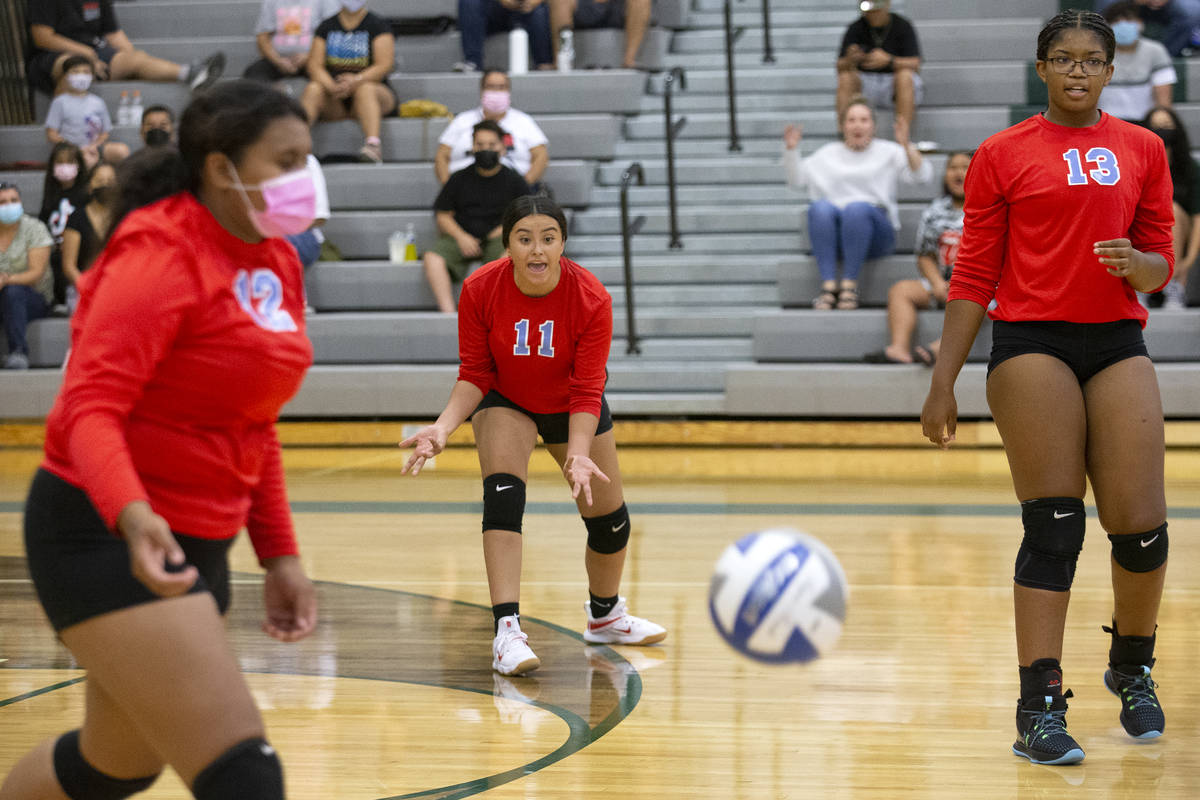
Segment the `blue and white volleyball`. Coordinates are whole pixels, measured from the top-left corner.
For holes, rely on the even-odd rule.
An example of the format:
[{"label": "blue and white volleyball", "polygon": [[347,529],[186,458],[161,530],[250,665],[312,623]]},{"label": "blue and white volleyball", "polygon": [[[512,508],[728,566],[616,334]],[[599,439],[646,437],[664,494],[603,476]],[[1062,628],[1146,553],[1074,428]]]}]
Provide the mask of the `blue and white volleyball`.
[{"label": "blue and white volleyball", "polygon": [[834,554],[815,537],[795,530],[780,528],[751,533],[728,547],[718,560],[709,590],[709,611],[719,633],[734,649],[756,660],[773,663],[807,662],[830,651],[841,636],[846,613],[848,587],[843,569]]}]

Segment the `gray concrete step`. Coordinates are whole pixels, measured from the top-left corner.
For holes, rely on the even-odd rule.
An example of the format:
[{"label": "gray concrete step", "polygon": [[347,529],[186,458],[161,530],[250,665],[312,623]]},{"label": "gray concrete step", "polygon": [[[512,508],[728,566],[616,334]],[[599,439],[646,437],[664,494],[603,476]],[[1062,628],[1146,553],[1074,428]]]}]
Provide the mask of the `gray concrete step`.
[{"label": "gray concrete step", "polygon": [[[783,182],[782,175],[777,175],[777,180],[769,184],[730,185],[726,184],[687,184],[685,189],[676,188],[678,207],[729,204],[807,203],[808,194],[788,188]],[[668,203],[668,191],[665,181],[661,185],[632,186],[629,191],[630,208],[663,207]],[[941,194],[940,187],[936,182],[925,185],[900,185],[899,198],[905,202],[927,202]],[[592,190],[589,208],[594,209],[618,206],[621,191],[618,187],[596,186]],[[933,157],[935,176],[940,176],[944,170],[945,156]]]}]

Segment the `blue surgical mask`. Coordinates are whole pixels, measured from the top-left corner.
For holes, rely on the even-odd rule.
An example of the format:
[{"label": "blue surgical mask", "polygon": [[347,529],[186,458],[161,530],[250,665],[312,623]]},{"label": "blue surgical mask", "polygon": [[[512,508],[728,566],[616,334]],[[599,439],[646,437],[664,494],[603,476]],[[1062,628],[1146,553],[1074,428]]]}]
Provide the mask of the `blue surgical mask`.
[{"label": "blue surgical mask", "polygon": [[1130,46],[1136,43],[1140,37],[1141,33],[1141,28],[1137,21],[1129,20],[1120,20],[1111,25],[1117,44],[1121,46]]},{"label": "blue surgical mask", "polygon": [[0,224],[10,225],[20,220],[24,213],[23,207],[20,201],[16,201],[0,205]]},{"label": "blue surgical mask", "polygon": [[349,13],[356,13],[362,9],[366,4],[366,0],[342,0],[341,6]]}]

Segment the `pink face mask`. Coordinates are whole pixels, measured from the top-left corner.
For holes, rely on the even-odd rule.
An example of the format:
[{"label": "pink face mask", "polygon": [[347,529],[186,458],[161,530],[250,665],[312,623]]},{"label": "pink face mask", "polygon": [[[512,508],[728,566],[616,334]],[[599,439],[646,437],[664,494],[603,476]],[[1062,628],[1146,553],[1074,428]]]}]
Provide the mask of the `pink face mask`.
[{"label": "pink face mask", "polygon": [[63,183],[74,181],[78,174],[78,165],[75,163],[64,163],[55,164],[53,168],[53,173],[56,179]]},{"label": "pink face mask", "polygon": [[[310,228],[315,219],[317,190],[311,164],[303,168],[286,173],[254,186],[241,185],[234,170],[234,180],[245,201],[251,221],[257,231],[265,238],[282,237],[301,233]],[[266,209],[261,211],[255,208],[246,193],[246,189],[257,189],[262,194]]]},{"label": "pink face mask", "polygon": [[511,94],[509,91],[493,90],[486,90],[482,92],[481,101],[481,105],[484,111],[494,114],[501,114],[509,110],[511,101]]}]

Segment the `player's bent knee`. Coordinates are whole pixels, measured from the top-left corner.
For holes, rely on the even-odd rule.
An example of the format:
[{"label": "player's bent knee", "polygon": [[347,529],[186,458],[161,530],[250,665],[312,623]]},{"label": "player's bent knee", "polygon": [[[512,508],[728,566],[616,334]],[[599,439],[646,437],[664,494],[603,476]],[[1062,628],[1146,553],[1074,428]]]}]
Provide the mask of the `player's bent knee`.
[{"label": "player's bent knee", "polygon": [[146,790],[156,781],[158,774],[136,779],[118,779],[101,772],[87,762],[80,751],[78,730],[63,734],[54,745],[53,764],[56,777],[64,793],[72,800],[121,800]]},{"label": "player's bent knee", "polygon": [[244,741],[232,747],[199,773],[193,783],[192,792],[197,800],[284,800],[284,788],[282,766],[274,749],[263,738],[252,738]]},{"label": "player's bent knee", "polygon": [[506,473],[495,473],[483,479],[484,495],[483,502],[484,508],[482,530],[502,530],[521,533],[526,499],[526,482],[516,476]]},{"label": "player's bent knee", "polygon": [[1160,526],[1147,532],[1135,534],[1109,534],[1113,558],[1119,566],[1130,572],[1141,573],[1154,571],[1166,562],[1168,555],[1167,522]]},{"label": "player's bent knee", "polygon": [[598,553],[607,555],[619,552],[625,548],[628,542],[630,533],[630,521],[627,507],[624,503],[616,510],[602,517],[582,518],[588,533],[587,544],[588,548]]},{"label": "player's bent knee", "polygon": [[1014,574],[1015,583],[1029,588],[1065,592],[1071,588],[1085,533],[1085,511],[1082,499],[1070,497],[1050,497],[1022,502],[1023,540],[1017,556]]}]

